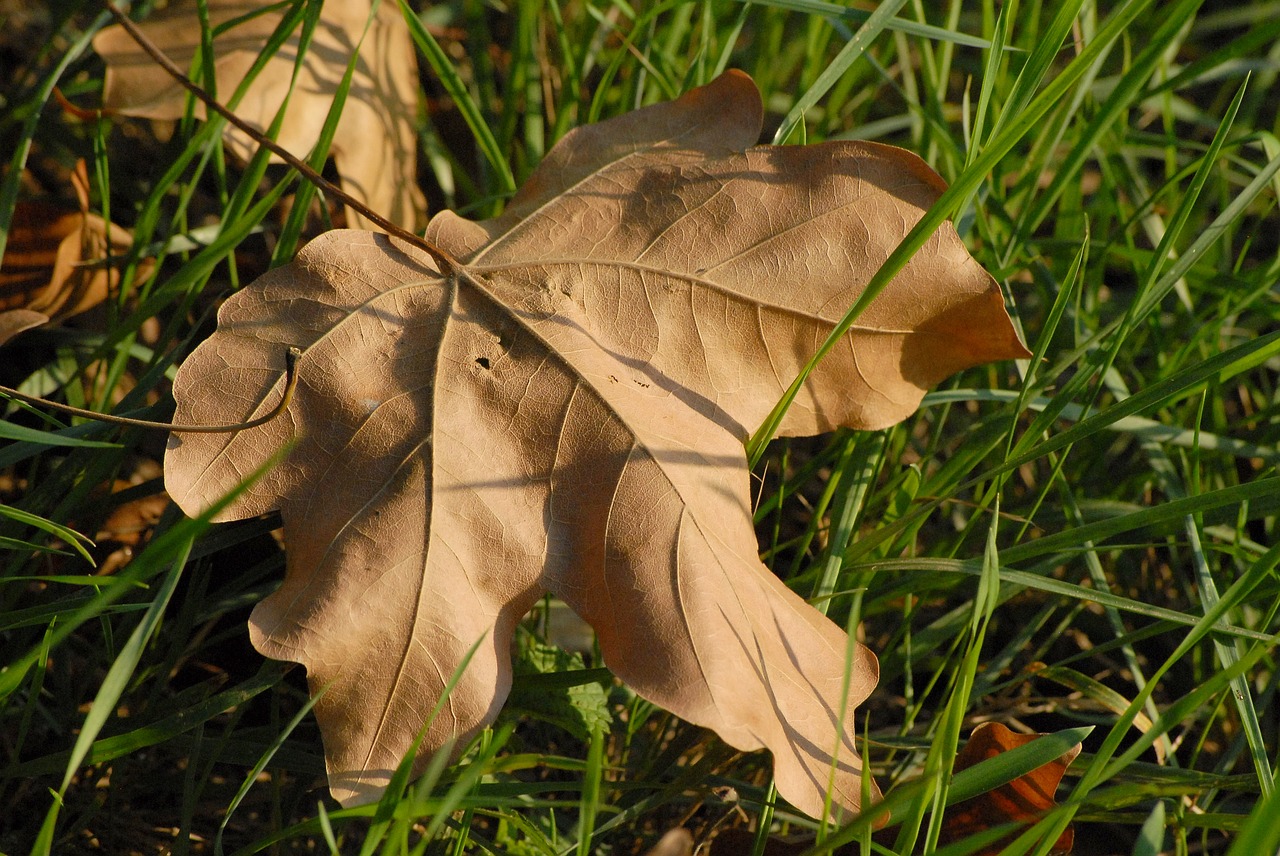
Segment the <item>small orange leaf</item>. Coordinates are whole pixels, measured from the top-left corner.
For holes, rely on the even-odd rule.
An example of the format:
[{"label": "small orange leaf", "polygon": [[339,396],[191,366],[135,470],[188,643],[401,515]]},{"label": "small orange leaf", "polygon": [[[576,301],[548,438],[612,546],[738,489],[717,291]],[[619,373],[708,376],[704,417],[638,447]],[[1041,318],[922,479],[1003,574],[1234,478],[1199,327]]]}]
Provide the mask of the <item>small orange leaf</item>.
[{"label": "small orange leaf", "polygon": [[[1055,806],[1054,795],[1063,775],[1082,748],[1078,745],[1060,757],[986,793],[951,806],[947,811],[941,834],[942,843],[950,843],[991,828],[1012,822],[1033,822]],[[1041,734],[1018,734],[999,722],[986,722],[974,729],[967,744],[957,755],[953,772],[959,772],[979,762],[1034,741]],[[1073,831],[1069,827],[1058,839],[1052,852],[1056,854],[1069,854],[1073,845]],[[1006,844],[1007,840],[980,851],[977,856],[996,854]]]}]

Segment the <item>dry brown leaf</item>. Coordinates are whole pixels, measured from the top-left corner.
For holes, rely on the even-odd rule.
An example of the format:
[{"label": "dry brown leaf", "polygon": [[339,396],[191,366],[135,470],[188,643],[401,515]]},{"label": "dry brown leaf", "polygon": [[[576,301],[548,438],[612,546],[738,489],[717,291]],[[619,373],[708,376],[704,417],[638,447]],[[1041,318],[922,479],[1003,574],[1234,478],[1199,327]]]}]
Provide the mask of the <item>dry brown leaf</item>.
[{"label": "dry brown leaf", "polygon": [[42,313],[23,309],[13,309],[15,310],[0,311],[0,345],[4,345],[10,339],[22,332],[40,326],[49,322],[49,317]]},{"label": "dry brown leaf", "polygon": [[[138,547],[150,538],[169,503],[169,497],[161,491],[132,499],[115,506],[97,528],[93,539],[99,550],[107,555],[99,564],[96,574],[103,575],[114,573],[131,561]],[[115,494],[132,489],[161,475],[160,463],[144,458],[137,463],[127,479],[114,479],[104,493]]]},{"label": "dry brown leaf", "polygon": [[[361,42],[371,11],[371,0],[346,0],[324,4],[313,41],[305,55],[277,142],[298,158],[305,158],[317,141],[348,62],[359,44],[360,56],[331,148],[344,190],[395,223],[412,230],[425,204],[416,183],[416,113],[419,88],[415,53],[398,3],[383,2]],[[107,63],[103,106],[124,115],[169,121],[183,117],[189,95],[151,60],[117,24],[101,31],[94,39],[94,47]],[[217,93],[225,102],[244,78],[285,13],[278,10],[258,15],[219,34],[213,40]],[[299,27],[262,69],[235,110],[238,116],[261,130],[268,128],[288,94],[300,39]],[[139,27],[180,68],[189,68],[202,37],[194,0],[180,0],[152,15]],[[264,7],[260,0],[208,0],[209,19],[213,28]],[[224,139],[240,159],[247,160],[258,146],[240,130],[228,126]],[[375,228],[356,212],[348,211],[348,223],[363,228]],[[203,105],[196,104],[196,116],[204,117]]]},{"label": "dry brown leaf", "polygon": [[693,856],[693,837],[687,829],[677,827],[670,830],[657,842],[653,848],[646,852],[645,856]]},{"label": "dry brown leaf", "polygon": [[[678,100],[575,131],[553,149],[501,218],[477,224],[443,212],[428,226],[428,239],[466,263],[444,278],[424,253],[378,233],[331,231],[224,304],[216,333],[185,361],[175,381],[178,423],[235,422],[275,406],[285,346],[302,348],[297,394],[284,417],[236,435],[174,435],[166,459],[166,487],[189,513],[205,508],[295,438],[291,457],[220,513],[225,520],[281,509],[289,543],[286,582],[251,615],[251,637],[260,652],[305,664],[313,688],[329,687],[317,705],[333,793],[347,805],[376,798],[474,643],[480,645],[424,743],[419,764],[454,735],[465,739],[494,719],[509,689],[512,628],[546,591],[553,592],[595,627],[606,664],[638,693],[744,750],[771,749],[779,792],[807,814],[820,815],[829,780],[837,806],[857,810],[861,776],[855,710],[876,684],[878,664],[867,648],[856,644],[845,697],[846,634],[783,584],[758,560],[744,443],[905,232],[937,197],[943,182],[914,155],[883,145],[846,142],[803,147],[754,147],[763,117],[759,93],[747,75],[732,72]],[[786,434],[887,426],[912,412],[927,387],[957,370],[987,360],[1024,356],[995,285],[947,225],[937,232],[811,377],[781,427]]]},{"label": "dry brown leaf", "polygon": [[[70,177],[80,204],[76,210],[39,200],[17,202],[0,272],[0,345],[24,330],[77,315],[103,302],[119,285],[120,271],[111,262],[119,262],[132,245],[132,234],[121,226],[106,223],[101,216],[90,212],[87,169],[81,160]],[[145,277],[149,266],[140,268]]]},{"label": "dry brown leaf", "polygon": [[[1055,805],[1054,796],[1065,772],[1082,749],[1079,744],[1056,759],[988,792],[949,807],[943,822],[941,844],[959,840],[979,832],[1013,822],[1034,822]],[[956,756],[953,769],[956,774],[977,763],[1031,742],[1043,735],[1015,733],[1000,722],[986,722],[976,727],[965,746]],[[1069,854],[1073,845],[1073,830],[1069,828],[1056,840],[1052,853]],[[978,852],[975,856],[996,856],[1009,841],[1005,840]]]}]

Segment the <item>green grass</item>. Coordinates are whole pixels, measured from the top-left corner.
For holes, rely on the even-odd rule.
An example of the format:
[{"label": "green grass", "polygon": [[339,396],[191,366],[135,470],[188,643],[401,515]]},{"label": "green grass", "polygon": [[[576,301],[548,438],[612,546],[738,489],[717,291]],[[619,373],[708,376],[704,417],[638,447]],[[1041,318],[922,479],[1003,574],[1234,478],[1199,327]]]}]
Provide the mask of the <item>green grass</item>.
[{"label": "green grass", "polygon": [[[460,0],[427,8],[415,33],[429,105],[420,136],[430,206],[488,217],[568,129],[673,96],[734,66],[755,76],[780,141],[875,138],[920,152],[952,186],[875,279],[884,284],[941,219],[952,219],[974,254],[998,278],[1034,359],[973,369],[947,382],[905,423],[882,432],[770,443],[768,426],[751,441],[761,479],[757,521],[765,561],[842,625],[854,615],[881,663],[881,685],[861,712],[872,771],[894,810],[889,828],[873,833],[870,817],[823,833],[812,853],[969,853],[979,842],[939,844],[941,807],[1040,762],[1087,733],[1051,811],[1003,851],[1044,854],[1067,822],[1075,825],[1077,854],[1275,853],[1280,531],[1280,132],[1276,3],[1112,3],[885,3],[872,15],[820,1],[494,4]],[[271,518],[215,527],[167,509],[134,546],[106,523],[112,511],[155,492],[163,437],[8,407],[0,438],[0,852],[637,854],[680,823],[698,839],[734,826],[797,834],[815,826],[773,799],[767,756],[743,756],[629,693],[592,664],[548,645],[536,623],[522,639],[512,704],[454,765],[439,759],[419,781],[400,779],[379,805],[343,810],[326,797],[320,744],[300,670],[264,661],[247,646],[246,613],[284,573]],[[20,48],[0,101],[0,151],[13,152],[0,189],[0,227],[6,235],[24,164],[44,180],[84,156],[95,179],[94,202],[159,260],[151,276],[129,258],[122,292],[88,321],[29,332],[0,351],[0,382],[75,404],[164,419],[174,368],[210,329],[210,309],[292,247],[304,217],[270,215],[286,184],[262,161],[243,167],[223,156],[217,124],[183,123],[172,142],[156,143],[141,126],[72,119],[56,109],[53,85],[81,106],[96,104],[103,71],[87,39],[106,19],[94,3],[61,0]],[[996,768],[951,776],[957,745],[987,718],[1054,735]]]}]

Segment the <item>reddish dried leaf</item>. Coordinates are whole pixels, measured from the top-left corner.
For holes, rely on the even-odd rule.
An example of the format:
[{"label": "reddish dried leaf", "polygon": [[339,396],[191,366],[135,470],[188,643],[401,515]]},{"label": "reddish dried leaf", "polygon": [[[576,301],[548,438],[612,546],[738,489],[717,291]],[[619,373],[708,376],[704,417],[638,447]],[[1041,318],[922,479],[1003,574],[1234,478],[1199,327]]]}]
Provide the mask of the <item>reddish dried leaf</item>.
[{"label": "reddish dried leaf", "polygon": [[[1082,749],[1078,745],[1058,758],[984,794],[949,807],[944,822],[941,840],[945,843],[962,839],[979,832],[1013,822],[1034,822],[1055,805],[1054,795],[1066,770]],[[986,722],[974,729],[968,742],[956,757],[953,771],[957,773],[977,763],[1033,741],[1043,735],[1015,733],[999,722]],[[1058,839],[1052,851],[1056,854],[1069,854],[1073,845],[1073,831],[1069,827]],[[980,851],[976,856],[995,856],[1008,840]]]}]

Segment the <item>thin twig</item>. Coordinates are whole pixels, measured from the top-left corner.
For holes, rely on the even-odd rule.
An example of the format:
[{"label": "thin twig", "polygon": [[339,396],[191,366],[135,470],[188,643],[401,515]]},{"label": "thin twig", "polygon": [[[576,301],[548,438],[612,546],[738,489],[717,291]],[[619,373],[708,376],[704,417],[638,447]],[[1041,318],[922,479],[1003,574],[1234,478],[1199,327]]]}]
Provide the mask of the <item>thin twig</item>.
[{"label": "thin twig", "polygon": [[31,396],[0,384],[0,394],[33,405],[51,409],[109,424],[169,431],[177,433],[231,433],[256,427],[273,420],[285,411],[291,402],[298,382],[297,363],[303,353],[296,347],[290,347],[286,352],[286,379],[284,391],[278,404],[267,414],[245,422],[228,425],[189,425],[137,419],[102,413]]},{"label": "thin twig", "polygon": [[451,255],[411,232],[391,222],[323,177],[306,163],[241,119],[189,79],[137,26],[133,21],[110,0],[104,0],[106,7],[120,25],[142,49],[176,81],[206,106],[299,172],[306,180],[361,214],[391,235],[405,241],[427,253],[436,263],[442,275],[449,277],[460,264]]}]

